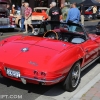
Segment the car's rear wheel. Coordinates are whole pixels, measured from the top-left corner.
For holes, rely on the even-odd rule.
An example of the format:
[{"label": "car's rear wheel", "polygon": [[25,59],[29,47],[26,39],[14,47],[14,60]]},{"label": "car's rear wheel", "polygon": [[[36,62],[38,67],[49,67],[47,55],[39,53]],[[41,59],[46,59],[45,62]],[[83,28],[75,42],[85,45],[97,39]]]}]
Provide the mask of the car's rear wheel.
[{"label": "car's rear wheel", "polygon": [[71,92],[75,90],[76,89],[80,82],[80,75],[81,73],[80,62],[76,62],[70,71],[68,75],[65,80],[64,79],[62,86],[63,84],[63,88],[67,91]]}]

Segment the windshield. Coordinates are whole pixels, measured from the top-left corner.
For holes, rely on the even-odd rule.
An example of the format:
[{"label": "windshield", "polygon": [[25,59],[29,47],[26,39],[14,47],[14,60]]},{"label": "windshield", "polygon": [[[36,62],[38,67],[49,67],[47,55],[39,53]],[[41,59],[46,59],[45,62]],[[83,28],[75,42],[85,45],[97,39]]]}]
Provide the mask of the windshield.
[{"label": "windshield", "polygon": [[70,32],[83,33],[84,31],[82,27],[83,26],[81,26],[77,24],[76,24],[72,23],[74,24],[68,23],[70,24],[66,23],[62,23],[58,22],[59,23],[55,22],[48,22],[47,21],[46,26],[47,31],[52,30],[60,29],[61,30],[69,31]]},{"label": "windshield", "polygon": [[37,34],[37,36],[41,36],[46,38],[59,40],[72,43],[83,43],[86,39],[86,35],[83,27],[79,24],[71,23],[67,23],[55,21],[44,21],[46,22],[42,22],[41,24],[34,24],[34,26],[33,26],[35,31]]}]

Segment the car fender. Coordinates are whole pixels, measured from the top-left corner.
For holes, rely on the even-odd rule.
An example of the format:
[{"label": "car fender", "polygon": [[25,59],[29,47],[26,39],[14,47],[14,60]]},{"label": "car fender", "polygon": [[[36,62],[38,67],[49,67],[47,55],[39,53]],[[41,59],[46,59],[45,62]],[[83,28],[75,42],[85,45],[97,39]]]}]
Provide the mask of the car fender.
[{"label": "car fender", "polygon": [[47,66],[51,65],[50,66],[52,67],[48,67],[48,71],[55,72],[56,74],[59,73],[57,74],[62,74],[63,73],[68,74],[68,73],[74,64],[81,59],[83,61],[80,63],[83,63],[84,56],[85,54],[83,50],[80,46],[75,46],[67,50],[66,49],[58,54],[50,60]]}]

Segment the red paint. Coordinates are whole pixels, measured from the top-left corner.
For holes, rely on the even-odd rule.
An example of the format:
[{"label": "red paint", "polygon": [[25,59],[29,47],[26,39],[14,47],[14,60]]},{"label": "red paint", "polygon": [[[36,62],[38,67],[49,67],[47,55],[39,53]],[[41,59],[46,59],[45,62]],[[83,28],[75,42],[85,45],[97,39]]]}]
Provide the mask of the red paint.
[{"label": "red paint", "polygon": [[[56,79],[60,77],[66,77],[68,73],[74,64],[76,62],[81,59],[82,59],[82,62],[81,67],[90,62],[94,59],[100,55],[100,36],[99,36],[92,34],[88,36],[91,38],[89,39],[85,42],[81,44],[74,44],[58,40],[54,40],[46,38],[30,36],[22,36],[20,35],[11,37],[1,41],[0,44],[0,70],[3,76],[14,80],[21,81],[20,78],[9,77],[7,76],[5,68],[7,68],[20,71],[21,75],[22,76],[26,77],[27,83],[28,82],[30,82],[35,84],[39,84],[39,81],[31,80],[32,79],[35,78],[39,80],[41,80],[50,81],[45,83],[47,84],[45,85],[49,85],[57,83],[60,81],[61,81],[65,78],[60,79],[59,81],[51,82],[51,81]],[[24,48],[26,48],[30,49],[26,52],[22,52],[23,47]],[[88,52],[85,51],[88,49]],[[30,79],[28,79],[27,78],[27,77],[30,78]],[[59,30],[62,31],[64,30]]]}]

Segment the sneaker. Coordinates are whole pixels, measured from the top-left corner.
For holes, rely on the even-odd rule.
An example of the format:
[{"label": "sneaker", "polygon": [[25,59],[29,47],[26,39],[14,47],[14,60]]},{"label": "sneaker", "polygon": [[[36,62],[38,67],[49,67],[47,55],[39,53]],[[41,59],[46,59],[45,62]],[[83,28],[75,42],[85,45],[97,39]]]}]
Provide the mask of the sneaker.
[{"label": "sneaker", "polygon": [[32,33],[36,32],[34,31],[33,29]]},{"label": "sneaker", "polygon": [[26,31],[22,33],[26,34],[29,32]]}]

